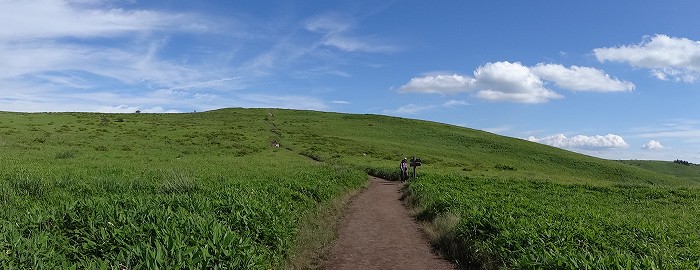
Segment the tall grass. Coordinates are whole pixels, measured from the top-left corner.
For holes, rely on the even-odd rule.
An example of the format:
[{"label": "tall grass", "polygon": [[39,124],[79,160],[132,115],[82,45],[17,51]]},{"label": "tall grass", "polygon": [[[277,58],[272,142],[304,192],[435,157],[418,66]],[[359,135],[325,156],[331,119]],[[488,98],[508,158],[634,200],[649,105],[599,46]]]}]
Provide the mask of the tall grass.
[{"label": "tall grass", "polygon": [[[266,139],[265,122],[253,119],[263,119],[266,110],[243,110],[239,111],[173,115],[107,115],[76,113],[46,114],[24,114],[2,113],[7,143],[0,159],[0,209],[0,269],[62,269],[66,268],[145,269],[206,269],[217,268],[240,269],[266,269],[282,267],[296,243],[300,222],[304,216],[349,190],[359,187],[368,180],[362,171],[313,162],[294,152],[270,148]],[[52,129],[50,122],[60,123],[67,128]],[[38,133],[43,141],[35,141]]]},{"label": "tall grass", "polygon": [[463,268],[508,269],[700,269],[700,234],[696,229],[700,223],[697,176],[700,170],[668,166],[669,162],[648,166],[598,159],[526,141],[443,124],[380,116],[288,111],[281,110],[275,114],[282,124],[278,125],[291,149],[306,152],[322,160],[364,168],[367,173],[389,179],[397,179],[400,158],[420,156],[424,165],[418,168],[418,178],[409,180],[406,191],[408,202],[434,244]]},{"label": "tall grass", "polygon": [[417,215],[418,219],[438,221],[446,215],[455,215],[461,217],[455,226],[434,238],[437,244],[464,267],[521,269],[530,267],[564,269],[695,269],[700,266],[700,238],[696,232],[700,222],[700,191],[696,189],[682,189],[633,185],[607,186],[577,185],[502,179],[464,178],[451,176],[429,175],[410,183],[409,192],[421,209]]},{"label": "tall grass", "polygon": [[674,269],[698,269],[700,245],[697,168],[677,168],[664,163],[641,164],[598,159],[522,140],[444,124],[373,115],[354,115],[305,111],[254,109],[232,109],[190,114],[112,114],[66,113],[36,114],[0,113],[0,169],[0,269],[104,268],[108,269],[201,268],[266,269],[287,267],[299,246],[300,226],[342,195],[365,184],[368,174],[397,180],[399,161],[404,157],[418,156],[424,161],[417,178],[409,180],[406,197],[434,243],[464,267],[517,269],[526,268],[570,269],[647,268]]}]

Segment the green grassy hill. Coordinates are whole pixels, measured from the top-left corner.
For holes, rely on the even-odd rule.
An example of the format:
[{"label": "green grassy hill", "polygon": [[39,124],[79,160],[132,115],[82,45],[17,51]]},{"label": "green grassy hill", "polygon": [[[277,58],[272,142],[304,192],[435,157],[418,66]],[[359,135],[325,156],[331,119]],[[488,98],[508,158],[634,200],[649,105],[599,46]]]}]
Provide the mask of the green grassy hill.
[{"label": "green grassy hill", "polygon": [[700,165],[694,164],[685,165],[673,162],[667,161],[655,161],[633,160],[627,161],[622,161],[623,163],[639,167],[648,170],[660,173],[674,176],[681,179],[688,180],[700,183]]},{"label": "green grassy hill", "polygon": [[7,211],[0,212],[0,264],[5,268],[128,268],[132,269],[171,268],[285,268],[299,245],[298,236],[306,218],[345,193],[366,184],[365,172],[394,179],[398,176],[398,163],[402,157],[419,156],[423,161],[418,178],[409,183],[405,192],[437,247],[464,267],[505,268],[692,268],[700,267],[700,217],[698,177],[686,168],[598,159],[527,141],[444,124],[384,116],[269,109],[226,109],[200,113],[182,114],[0,113],[0,206]]},{"label": "green grassy hill", "polygon": [[694,186],[695,183],[672,176],[668,173],[660,173],[622,163],[587,156],[519,139],[511,138],[471,129],[431,122],[374,115],[356,115],[299,111],[275,110],[275,121],[281,141],[290,149],[324,161],[356,165],[360,167],[379,166],[393,169],[398,166],[397,160],[403,157],[420,156],[425,166],[420,170],[427,172],[451,173],[472,176],[488,176],[526,180],[602,185],[617,184],[644,184],[666,186]]}]

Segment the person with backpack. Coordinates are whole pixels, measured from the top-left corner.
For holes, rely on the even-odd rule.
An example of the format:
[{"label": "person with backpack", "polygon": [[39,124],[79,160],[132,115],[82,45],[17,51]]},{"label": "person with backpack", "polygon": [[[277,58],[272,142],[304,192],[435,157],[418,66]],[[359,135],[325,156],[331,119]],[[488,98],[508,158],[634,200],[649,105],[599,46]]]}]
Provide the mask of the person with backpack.
[{"label": "person with backpack", "polygon": [[400,177],[402,182],[405,182],[408,178],[408,169],[407,158],[405,158],[401,161],[400,165],[401,175]]}]

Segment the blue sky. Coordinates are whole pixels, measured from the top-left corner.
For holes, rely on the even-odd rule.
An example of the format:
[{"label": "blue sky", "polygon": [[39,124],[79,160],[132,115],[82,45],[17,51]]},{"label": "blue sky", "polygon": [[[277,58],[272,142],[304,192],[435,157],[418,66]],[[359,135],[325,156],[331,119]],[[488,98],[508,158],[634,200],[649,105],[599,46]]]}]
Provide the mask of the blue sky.
[{"label": "blue sky", "polygon": [[270,1],[190,1],[46,0],[24,1],[0,0],[0,103],[1,111],[186,112],[232,107],[274,107],[355,113],[381,114],[449,123],[542,143],[608,159],[628,159],[685,160],[700,164],[700,45],[700,1]]}]

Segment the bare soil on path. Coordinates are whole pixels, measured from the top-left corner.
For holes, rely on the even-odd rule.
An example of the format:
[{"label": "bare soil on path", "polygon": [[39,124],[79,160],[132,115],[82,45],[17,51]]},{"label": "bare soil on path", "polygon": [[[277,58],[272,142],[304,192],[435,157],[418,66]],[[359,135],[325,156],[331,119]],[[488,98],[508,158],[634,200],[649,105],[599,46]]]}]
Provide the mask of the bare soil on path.
[{"label": "bare soil on path", "polygon": [[330,248],[328,259],[323,265],[325,269],[455,269],[454,265],[435,254],[418,225],[411,217],[400,199],[402,183],[389,181],[371,176],[371,184],[351,201],[341,222],[336,243]]}]

